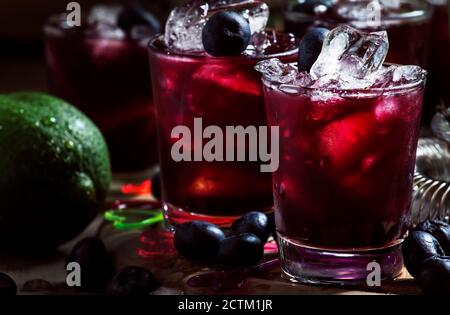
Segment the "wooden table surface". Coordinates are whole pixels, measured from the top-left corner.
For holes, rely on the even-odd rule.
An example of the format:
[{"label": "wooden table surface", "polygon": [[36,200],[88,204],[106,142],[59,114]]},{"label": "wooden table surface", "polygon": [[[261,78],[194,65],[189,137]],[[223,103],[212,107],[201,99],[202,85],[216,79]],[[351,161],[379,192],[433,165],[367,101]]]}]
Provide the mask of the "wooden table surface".
[{"label": "wooden table surface", "polygon": [[[280,269],[273,270],[262,278],[248,278],[241,287],[228,291],[216,291],[208,287],[194,288],[187,285],[187,280],[193,275],[211,271],[203,266],[196,265],[184,258],[177,255],[173,248],[171,239],[156,226],[146,231],[146,242],[141,241],[142,230],[127,231],[115,229],[111,223],[105,221],[100,214],[81,235],[74,240],[62,246],[55,254],[44,258],[30,258],[18,257],[0,253],[0,271],[10,274],[18,284],[19,294],[81,294],[82,292],[66,286],[65,281],[66,274],[64,264],[65,258],[72,247],[79,239],[89,236],[97,236],[102,239],[113,255],[117,268],[133,265],[146,267],[154,273],[163,286],[152,294],[248,294],[252,295],[275,294],[309,295],[316,294],[421,294],[420,290],[405,269],[399,278],[389,283],[383,283],[381,288],[374,289],[364,288],[346,288],[314,286],[291,283],[282,277]],[[21,289],[26,281],[33,279],[44,279],[53,284],[53,289],[49,291],[26,292]],[[264,259],[271,259],[277,256],[273,254],[266,254]],[[145,257],[137,254],[145,252]]]}]

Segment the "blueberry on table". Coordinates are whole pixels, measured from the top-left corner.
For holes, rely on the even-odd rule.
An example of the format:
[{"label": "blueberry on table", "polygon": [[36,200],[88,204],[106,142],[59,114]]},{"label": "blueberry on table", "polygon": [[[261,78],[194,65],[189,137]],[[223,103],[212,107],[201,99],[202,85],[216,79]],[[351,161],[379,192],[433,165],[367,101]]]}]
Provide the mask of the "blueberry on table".
[{"label": "blueberry on table", "polygon": [[313,15],[315,14],[317,9],[321,7],[322,7],[326,10],[332,7],[334,1],[330,0],[300,0],[291,7],[291,11]]},{"label": "blueberry on table", "polygon": [[420,270],[416,276],[416,280],[419,286],[425,294],[432,295],[443,295],[450,296],[450,257],[430,257],[423,262],[420,267]]},{"label": "blueberry on table", "polygon": [[13,296],[17,294],[17,288],[16,284],[12,278],[6,274],[0,272],[0,296]]},{"label": "blueberry on table", "polygon": [[264,246],[260,239],[254,234],[247,233],[245,234],[231,236],[222,241],[217,256],[217,262],[224,267],[233,267],[254,266],[260,261],[264,253]]},{"label": "blueberry on table", "polygon": [[95,291],[104,289],[113,274],[114,268],[112,258],[102,241],[96,238],[92,237],[90,238],[86,238],[77,243],[67,259],[67,263],[75,262],[80,265],[81,273],[81,289]]},{"label": "blueberry on table", "polygon": [[157,33],[161,32],[161,25],[159,21],[149,12],[142,7],[137,5],[128,6],[123,9],[119,14],[117,23],[120,28],[126,31],[130,31],[134,26],[142,25],[147,27],[151,30]]},{"label": "blueberry on table", "polygon": [[107,290],[108,294],[119,295],[146,295],[160,287],[158,282],[152,273],[148,270],[144,268],[133,266],[129,266],[120,270],[116,273],[111,281],[108,286]]},{"label": "blueberry on table", "polygon": [[251,32],[249,22],[241,15],[235,12],[218,12],[209,18],[202,31],[202,40],[205,51],[209,54],[215,56],[229,56],[238,55],[245,51],[250,42],[251,36]]},{"label": "blueberry on table", "polygon": [[404,240],[402,249],[404,261],[406,267],[410,274],[415,277],[420,270],[420,266],[422,262],[426,259],[430,257],[437,256],[443,256],[444,252],[437,239],[430,234],[426,232],[422,231],[412,231],[408,237]]},{"label": "blueberry on table", "polygon": [[450,256],[450,225],[442,221],[434,220],[427,220],[416,226],[415,230],[419,231],[423,231],[427,232],[431,234],[436,238],[443,249],[445,253],[445,255]]},{"label": "blueberry on table", "polygon": [[322,50],[323,43],[329,31],[327,28],[313,28],[306,33],[300,41],[299,52],[298,71],[310,71],[311,67],[315,62],[320,54]]},{"label": "blueberry on table", "polygon": [[266,243],[269,236],[271,232],[271,225],[268,216],[262,212],[252,211],[253,212],[246,213],[232,224],[230,235],[237,235],[246,233],[250,233],[255,235],[260,238],[260,239],[263,244]]},{"label": "blueberry on table", "polygon": [[222,230],[215,225],[207,222],[199,221],[190,221],[177,226],[174,237],[174,245],[179,254],[194,260],[202,261],[206,261],[214,257],[217,253],[220,243],[224,240],[225,236]]}]

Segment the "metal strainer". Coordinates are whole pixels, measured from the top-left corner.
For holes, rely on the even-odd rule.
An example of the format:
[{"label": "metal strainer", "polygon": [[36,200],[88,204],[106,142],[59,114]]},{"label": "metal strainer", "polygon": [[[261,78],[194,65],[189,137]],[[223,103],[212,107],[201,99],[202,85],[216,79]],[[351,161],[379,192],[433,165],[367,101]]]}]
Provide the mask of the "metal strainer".
[{"label": "metal strainer", "polygon": [[448,222],[450,215],[450,126],[448,118],[450,117],[450,110],[446,108],[439,111],[434,117],[432,121],[432,128],[435,138],[423,138],[419,139],[414,179],[412,221],[414,225],[419,223],[427,219],[440,219]]}]

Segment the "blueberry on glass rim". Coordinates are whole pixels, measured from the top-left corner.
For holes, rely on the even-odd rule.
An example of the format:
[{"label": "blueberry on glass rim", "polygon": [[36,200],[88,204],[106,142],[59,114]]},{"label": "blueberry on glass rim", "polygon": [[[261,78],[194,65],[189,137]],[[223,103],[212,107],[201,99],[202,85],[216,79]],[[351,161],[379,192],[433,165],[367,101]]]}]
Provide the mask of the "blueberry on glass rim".
[{"label": "blueberry on glass rim", "polygon": [[134,27],[140,25],[147,27],[155,33],[161,32],[161,24],[152,14],[142,7],[138,5],[132,5],[130,6],[126,6],[120,13],[118,17],[117,23],[120,28],[126,31],[130,31]]},{"label": "blueberry on glass rim", "polygon": [[308,14],[311,15],[315,14],[318,9],[322,10],[322,9],[326,11],[328,9],[332,7],[333,1],[331,0],[299,0],[299,1],[291,6],[291,11],[295,12]]},{"label": "blueberry on glass rim", "polygon": [[202,31],[202,40],[205,51],[212,56],[231,56],[238,55],[245,51],[250,42],[251,36],[251,31],[249,23],[243,16],[235,12],[219,12],[211,16],[205,25]]},{"label": "blueberry on glass rim", "polygon": [[304,35],[300,42],[299,50],[298,71],[310,71],[311,67],[315,62],[320,54],[322,49],[323,43],[329,31],[328,29],[324,28],[317,27],[310,30]]}]

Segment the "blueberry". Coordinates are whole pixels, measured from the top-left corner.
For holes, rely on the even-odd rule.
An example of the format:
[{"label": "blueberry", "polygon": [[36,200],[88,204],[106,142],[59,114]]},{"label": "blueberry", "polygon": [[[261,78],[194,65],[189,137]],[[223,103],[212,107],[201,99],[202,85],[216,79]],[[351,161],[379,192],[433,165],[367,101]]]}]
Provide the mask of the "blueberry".
[{"label": "blueberry", "polygon": [[130,31],[134,26],[142,25],[147,27],[156,33],[161,32],[161,25],[159,21],[149,12],[142,7],[137,5],[131,5],[133,6],[128,6],[124,8],[121,12],[118,17],[118,21],[117,23],[120,28],[126,31]]},{"label": "blueberry", "polygon": [[317,59],[321,52],[323,43],[327,34],[328,34],[329,30],[324,28],[313,28],[306,33],[300,41],[299,52],[298,71],[309,71]]},{"label": "blueberry", "polygon": [[101,240],[93,237],[89,238],[86,238],[77,243],[67,259],[67,263],[76,262],[80,265],[81,273],[81,289],[86,290],[91,290],[95,291],[104,289],[104,288],[112,276],[114,268],[112,258]]},{"label": "blueberry", "polygon": [[445,255],[450,256],[450,225],[442,221],[432,220],[428,220],[416,226],[415,230],[420,231],[424,231],[429,233],[433,235],[439,242],[445,253]]},{"label": "blueberry", "polygon": [[331,8],[333,4],[333,0],[300,0],[292,6],[291,11],[308,14],[310,15],[314,15],[316,10],[319,6],[323,6],[326,10],[327,9]]},{"label": "blueberry", "polygon": [[254,211],[245,214],[240,218],[233,223],[231,227],[231,235],[237,235],[246,233],[250,233],[255,235],[260,238],[260,239],[263,244],[266,243],[269,236],[271,232],[271,227],[269,219],[266,214],[259,212]]},{"label": "blueberry", "polygon": [[420,264],[426,259],[433,256],[443,256],[444,254],[443,250],[438,241],[430,234],[426,232],[422,231],[412,231],[404,241],[402,250],[403,254],[404,262],[410,274],[415,277],[420,269]]},{"label": "blueberry", "polygon": [[245,234],[237,235],[229,237],[222,241],[217,256],[217,262],[221,265],[227,267],[233,267],[252,266],[257,264],[261,259],[264,253],[264,246],[260,239],[254,234],[247,233]]},{"label": "blueberry", "polygon": [[239,14],[235,12],[219,12],[210,17],[203,29],[202,36],[203,45],[206,52],[214,56],[229,56],[238,55],[245,51],[250,42],[251,36],[250,26],[247,20]]},{"label": "blueberry", "polygon": [[416,277],[416,280],[419,286],[425,294],[434,295],[443,295],[450,296],[450,257],[438,257],[434,256],[427,259],[421,264],[420,269]]},{"label": "blueberry", "polygon": [[110,294],[119,295],[147,295],[151,292],[155,290],[160,286],[158,282],[150,271],[146,269],[139,267],[132,266],[128,266],[120,270],[116,273],[111,281],[108,286],[107,292]]},{"label": "blueberry", "polygon": [[0,272],[0,296],[13,296],[17,294],[17,288],[16,284],[12,278],[6,274]]},{"label": "blueberry", "polygon": [[223,231],[213,224],[201,221],[192,221],[181,224],[177,228],[174,237],[174,245],[179,254],[194,260],[205,261],[214,257],[218,251],[220,243],[225,237]]},{"label": "blueberry", "polygon": [[161,186],[160,171],[158,170],[159,171],[155,172],[151,178],[151,191],[154,198],[158,200],[161,200],[162,197],[161,192]]}]

